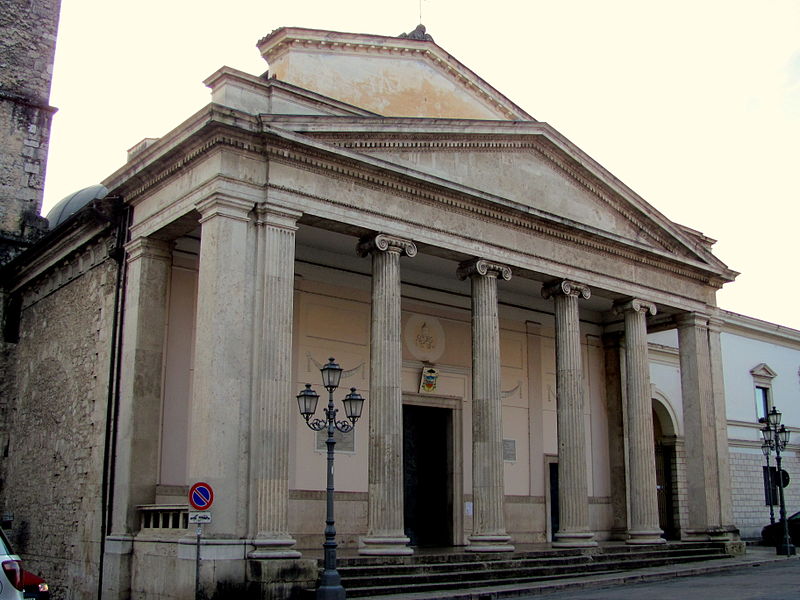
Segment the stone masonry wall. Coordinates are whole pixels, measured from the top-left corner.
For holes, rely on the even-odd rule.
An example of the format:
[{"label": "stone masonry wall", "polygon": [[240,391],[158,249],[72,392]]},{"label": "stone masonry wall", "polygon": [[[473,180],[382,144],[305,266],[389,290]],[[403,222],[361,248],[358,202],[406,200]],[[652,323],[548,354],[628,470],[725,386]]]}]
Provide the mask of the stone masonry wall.
[{"label": "stone masonry wall", "polygon": [[0,139],[4,140],[0,148],[0,265],[8,261],[35,240],[46,227],[46,221],[40,217],[51,121],[54,110],[49,105],[49,100],[60,6],[60,0],[0,0]]},{"label": "stone masonry wall", "polygon": [[[766,503],[763,480],[763,467],[767,465],[763,455],[759,449],[748,451],[733,447],[731,451],[730,459],[732,479],[732,489],[735,524],[739,527],[742,537],[746,539],[758,539],[762,528],[769,523],[769,508]],[[800,510],[800,459],[791,451],[783,456],[782,468],[788,472],[791,478],[789,485],[784,491],[787,514],[790,515]],[[779,520],[779,506],[776,498],[774,509],[775,520]],[[774,453],[770,459],[771,466],[775,466]]]},{"label": "stone masonry wall", "polygon": [[46,104],[50,93],[56,42],[61,0],[0,0],[0,90],[11,91]]},{"label": "stone masonry wall", "polygon": [[2,493],[2,510],[14,512],[12,542],[30,570],[40,573],[50,583],[54,598],[95,598],[97,594],[102,516],[101,489],[113,316],[117,266],[106,254],[106,243],[102,241],[67,265],[61,267],[27,293],[23,302],[15,370],[17,395],[8,402],[10,445],[3,467],[5,482]]}]

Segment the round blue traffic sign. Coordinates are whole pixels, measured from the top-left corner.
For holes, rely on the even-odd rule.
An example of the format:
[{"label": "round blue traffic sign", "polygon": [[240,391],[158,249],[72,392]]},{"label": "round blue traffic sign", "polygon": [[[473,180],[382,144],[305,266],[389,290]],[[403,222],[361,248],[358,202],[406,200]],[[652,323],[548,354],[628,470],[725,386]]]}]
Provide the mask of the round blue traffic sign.
[{"label": "round blue traffic sign", "polygon": [[191,487],[189,493],[189,502],[194,509],[202,511],[210,508],[214,500],[214,493],[212,488],[209,484],[202,482],[198,482]]}]

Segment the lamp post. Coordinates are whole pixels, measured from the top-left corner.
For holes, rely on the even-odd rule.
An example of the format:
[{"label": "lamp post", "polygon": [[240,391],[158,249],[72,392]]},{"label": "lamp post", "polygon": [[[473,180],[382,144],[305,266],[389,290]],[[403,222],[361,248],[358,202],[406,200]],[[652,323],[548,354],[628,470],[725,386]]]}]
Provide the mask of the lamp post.
[{"label": "lamp post", "polygon": [[343,401],[345,413],[350,422],[336,420],[337,410],[334,404],[333,393],[338,388],[343,369],[336,363],[334,358],[329,358],[329,362],[321,368],[323,385],[329,392],[328,406],[324,409],[325,419],[311,418],[315,412],[319,396],[308,383],[297,396],[299,410],[309,428],[317,432],[327,427],[327,471],[325,540],[323,544],[324,552],[324,569],[316,596],[317,600],[344,600],[346,596],[336,565],[336,554],[337,544],[335,538],[336,533],[334,523],[334,451],[335,443],[334,432],[338,430],[343,433],[351,431],[360,417],[365,399],[352,388]]},{"label": "lamp post", "polygon": [[776,456],[776,467],[779,480],[778,483],[780,515],[780,520],[783,525],[783,536],[782,541],[777,547],[777,554],[789,556],[796,554],[796,548],[791,542],[789,535],[784,496],[781,466],[781,452],[788,444],[790,433],[780,421],[782,414],[773,406],[765,418],[760,418],[759,422],[765,425],[761,430],[764,440],[762,447],[767,457],[770,451],[774,449]]},{"label": "lamp post", "polygon": [[774,524],[775,521],[774,516],[774,508],[773,487],[774,487],[770,465],[770,452],[771,448],[769,442],[764,440],[761,447],[763,455],[765,455],[767,467],[767,497],[770,515],[770,524]]}]

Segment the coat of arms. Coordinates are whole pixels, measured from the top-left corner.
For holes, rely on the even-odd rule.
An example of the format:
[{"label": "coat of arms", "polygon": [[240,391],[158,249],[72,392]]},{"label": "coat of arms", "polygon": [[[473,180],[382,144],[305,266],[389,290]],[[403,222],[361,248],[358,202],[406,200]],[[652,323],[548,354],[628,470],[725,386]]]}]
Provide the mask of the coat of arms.
[{"label": "coat of arms", "polygon": [[430,393],[436,391],[438,378],[439,374],[438,370],[432,367],[425,367],[422,372],[420,387],[420,393]]}]

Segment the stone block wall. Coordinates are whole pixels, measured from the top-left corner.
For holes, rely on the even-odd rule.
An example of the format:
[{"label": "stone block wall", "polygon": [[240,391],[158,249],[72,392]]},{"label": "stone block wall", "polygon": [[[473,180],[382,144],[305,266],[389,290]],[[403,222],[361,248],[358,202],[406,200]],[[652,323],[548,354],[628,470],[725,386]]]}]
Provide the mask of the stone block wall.
[{"label": "stone block wall", "polygon": [[686,452],[684,443],[681,439],[676,441],[672,473],[673,481],[672,481],[674,497],[673,502],[675,525],[680,537],[680,532],[685,532],[688,527],[688,486],[686,474]]},{"label": "stone block wall", "polygon": [[56,37],[60,8],[60,0],[0,0],[0,126],[3,142],[0,148],[0,265],[8,261],[37,239],[46,227],[46,221],[40,217],[51,121],[54,111],[49,105],[49,98],[55,52]]},{"label": "stone block wall", "polygon": [[[763,467],[767,465],[761,450],[753,449],[749,451],[740,448],[732,447],[730,456],[734,520],[744,539],[759,539],[761,530],[769,521],[769,508],[766,504],[763,481]],[[789,516],[800,509],[800,459],[791,450],[783,456],[782,468],[788,472],[791,478],[790,484],[784,490],[784,494],[787,513]],[[779,519],[779,506],[776,498],[774,509],[775,520]],[[774,454],[770,458],[770,465],[775,467]]]},{"label": "stone block wall", "polygon": [[11,91],[46,104],[49,97],[56,43],[56,38],[61,0],[0,0],[0,62],[0,91]]},{"label": "stone block wall", "polygon": [[51,584],[55,598],[93,598],[97,596],[102,518],[101,492],[108,399],[109,373],[117,266],[107,253],[108,244],[101,240],[66,264],[54,269],[25,293],[20,320],[20,334],[13,368],[17,394],[8,400],[8,427],[11,432],[8,454],[3,460],[4,483],[0,508],[14,513],[11,541],[31,570],[40,573]]}]

